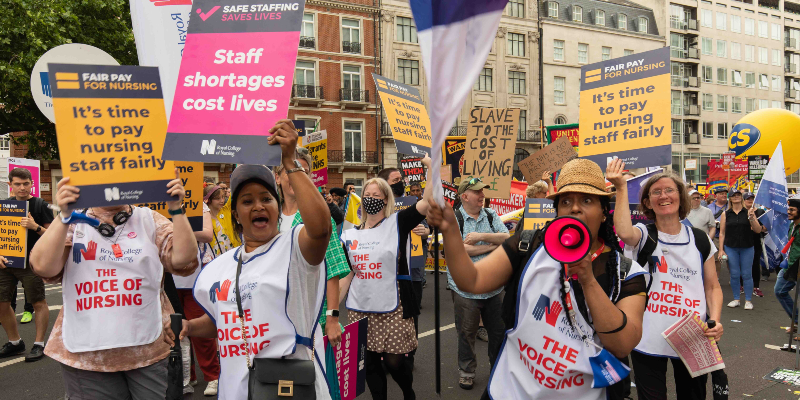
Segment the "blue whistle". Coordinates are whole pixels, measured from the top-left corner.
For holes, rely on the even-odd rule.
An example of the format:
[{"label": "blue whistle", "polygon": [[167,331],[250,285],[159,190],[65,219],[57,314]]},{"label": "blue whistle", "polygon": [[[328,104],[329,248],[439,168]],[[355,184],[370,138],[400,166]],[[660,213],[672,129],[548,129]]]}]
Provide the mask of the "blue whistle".
[{"label": "blue whistle", "polygon": [[100,225],[100,221],[85,214],[76,211],[72,211],[72,212],[68,218],[62,218],[62,222],[68,224],[85,223],[93,227],[96,227]]}]

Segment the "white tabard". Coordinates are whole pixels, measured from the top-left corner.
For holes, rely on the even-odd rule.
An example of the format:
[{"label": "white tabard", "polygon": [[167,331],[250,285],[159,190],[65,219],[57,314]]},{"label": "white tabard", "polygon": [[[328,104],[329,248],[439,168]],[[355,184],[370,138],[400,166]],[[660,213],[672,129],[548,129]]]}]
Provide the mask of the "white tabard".
[{"label": "white tabard", "polygon": [[[562,267],[540,246],[530,259],[523,272],[518,289],[515,327],[508,330],[491,376],[488,388],[490,396],[494,400],[553,399],[599,400],[606,398],[606,389],[592,389],[593,374],[589,359],[597,353],[597,349],[581,340],[579,334],[571,329],[566,308],[561,299],[560,286],[563,279]],[[575,306],[576,320],[583,332],[594,332]],[[634,262],[625,280],[645,272]],[[594,335],[594,342],[600,344],[598,336]]]},{"label": "white tabard", "polygon": [[[96,229],[84,224],[78,224],[73,234],[73,246],[64,269],[62,284],[64,309],[63,326],[63,340],[65,348],[73,353],[142,345],[151,343],[160,337],[163,328],[160,298],[161,284],[164,270],[159,258],[159,251],[155,244],[155,223],[149,209],[134,207],[132,216],[126,224],[116,227],[116,234],[111,238],[104,238]],[[121,246],[122,257],[116,257],[112,248],[114,241]]]},{"label": "white tabard", "polygon": [[[697,313],[703,321],[707,319],[702,257],[696,246],[690,226],[682,226],[683,230],[679,236],[680,242],[667,242],[663,240],[665,234],[660,233],[658,242],[652,256],[656,262],[656,268],[649,294],[650,298],[644,314],[642,339],[635,350],[644,354],[677,358],[677,354],[661,335],[663,331],[689,312]],[[626,256],[636,259],[648,236],[646,226],[640,223],[634,226],[642,231],[642,239],[637,247],[625,246]],[[712,243],[710,255],[716,253]]]},{"label": "white tabard", "polygon": [[386,218],[377,228],[359,230],[354,228],[346,230],[342,233],[340,239],[347,249],[347,256],[355,272],[345,305],[348,309],[361,312],[378,313],[388,313],[394,311],[399,306],[399,297],[397,285],[397,279],[399,235],[397,219],[398,213]]}]

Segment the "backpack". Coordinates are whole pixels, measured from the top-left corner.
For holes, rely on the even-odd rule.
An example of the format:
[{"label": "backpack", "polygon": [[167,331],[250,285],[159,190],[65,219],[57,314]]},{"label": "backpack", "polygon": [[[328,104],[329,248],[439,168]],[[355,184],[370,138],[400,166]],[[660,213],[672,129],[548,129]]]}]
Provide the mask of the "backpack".
[{"label": "backpack", "polygon": [[[463,207],[458,207],[455,211],[455,215],[459,226],[462,237],[464,233],[464,219],[462,214],[459,210]],[[493,233],[498,233],[493,225],[493,221],[494,217],[488,210],[492,210],[489,208],[483,208],[483,210],[487,210],[486,214],[488,222]]]},{"label": "backpack", "polygon": [[[647,232],[647,238],[641,238],[646,241],[637,258],[637,263],[643,267],[647,265],[648,270],[651,275],[655,273],[656,269],[656,264],[652,259],[652,255],[657,246],[658,231],[654,223],[646,224]],[[697,248],[700,251],[703,264],[708,257],[711,249],[707,234],[703,231],[695,227],[691,227],[692,233],[694,237],[694,241]],[[649,301],[649,293],[653,280],[651,277],[647,287],[648,299]]]}]

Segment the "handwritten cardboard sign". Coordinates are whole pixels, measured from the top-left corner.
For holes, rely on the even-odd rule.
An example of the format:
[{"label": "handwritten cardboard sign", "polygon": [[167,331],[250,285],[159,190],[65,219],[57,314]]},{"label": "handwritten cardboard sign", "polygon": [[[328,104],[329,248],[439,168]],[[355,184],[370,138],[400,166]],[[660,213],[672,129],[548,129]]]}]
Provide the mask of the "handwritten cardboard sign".
[{"label": "handwritten cardboard sign", "polygon": [[471,110],[466,139],[465,164],[462,176],[468,177],[477,177],[490,186],[483,190],[487,198],[495,198],[508,199],[512,179],[514,151],[517,139],[520,113],[520,109],[502,109],[480,108]]},{"label": "handwritten cardboard sign", "polygon": [[28,204],[27,200],[20,201],[16,200],[0,200],[0,253],[7,261],[6,267],[24,269],[26,264],[27,246],[27,238],[28,230],[21,223],[22,218],[26,217],[28,213]]},{"label": "handwritten cardboard sign", "polygon": [[554,172],[561,169],[564,164],[573,159],[578,157],[567,135],[562,137],[525,159],[519,162],[519,167],[528,182],[536,182],[540,180],[543,172],[547,171]]}]

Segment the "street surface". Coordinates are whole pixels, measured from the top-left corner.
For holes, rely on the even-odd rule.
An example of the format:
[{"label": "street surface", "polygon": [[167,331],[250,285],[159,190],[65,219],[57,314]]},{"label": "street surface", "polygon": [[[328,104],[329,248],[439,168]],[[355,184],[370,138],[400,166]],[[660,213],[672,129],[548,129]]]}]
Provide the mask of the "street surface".
[{"label": "street surface", "polygon": [[[723,307],[722,320],[725,333],[720,343],[730,384],[730,399],[772,400],[777,399],[798,399],[800,389],[762,379],[764,375],[778,367],[792,368],[795,361],[794,354],[764,347],[765,345],[780,346],[788,342],[788,335],[779,327],[788,325],[789,319],[776,300],[773,291],[775,277],[774,273],[767,282],[760,282],[765,298],[753,297],[755,309],[751,311]],[[64,399],[63,386],[59,364],[46,357],[39,362],[25,363],[23,357],[0,359],[0,399],[35,399],[39,400]],[[474,388],[470,392],[458,388],[457,347],[451,293],[445,289],[446,278],[443,274],[440,279],[441,291],[442,398],[457,400],[478,400],[489,379],[487,344],[476,340],[478,365]],[[423,308],[420,320],[420,336],[414,375],[414,386],[418,399],[435,399],[434,340],[433,274],[429,272],[427,276],[428,284],[424,291]],[[55,320],[62,302],[60,285],[46,285],[47,300],[51,310],[50,328]],[[34,340],[34,323],[19,326],[21,334],[29,350]],[[726,305],[732,298],[727,271],[722,271],[720,278]],[[205,385],[198,367],[199,382],[193,395],[187,395],[185,399],[211,399],[202,395]],[[388,376],[390,400],[402,400],[402,394],[392,378]],[[18,318],[22,311],[22,289],[20,288],[17,308]],[[672,377],[668,377],[670,399],[675,399]],[[368,389],[359,399],[371,399]],[[0,330],[0,341],[6,342],[5,333]],[[708,399],[712,399],[709,380]],[[636,400],[636,389],[632,395]],[[345,315],[342,322],[348,321]]]}]

